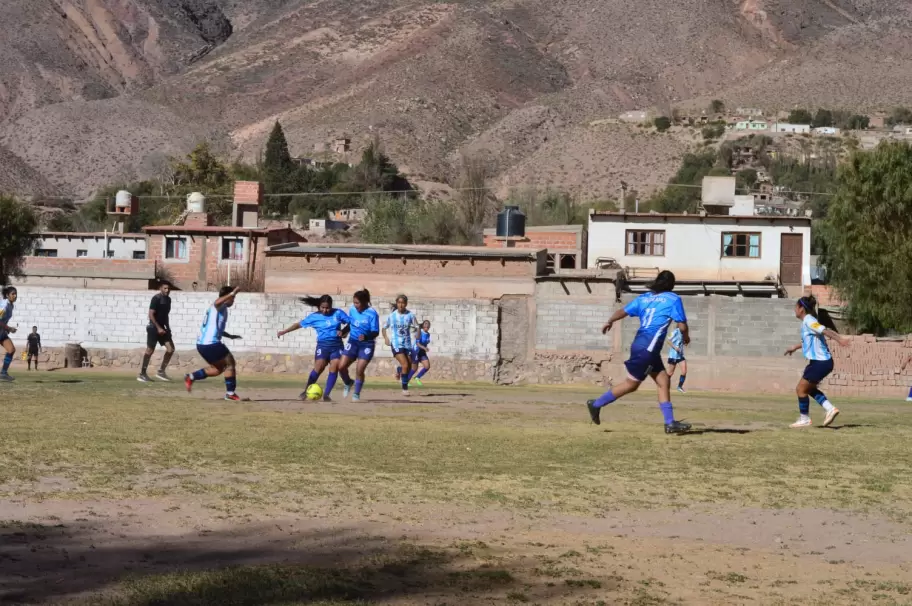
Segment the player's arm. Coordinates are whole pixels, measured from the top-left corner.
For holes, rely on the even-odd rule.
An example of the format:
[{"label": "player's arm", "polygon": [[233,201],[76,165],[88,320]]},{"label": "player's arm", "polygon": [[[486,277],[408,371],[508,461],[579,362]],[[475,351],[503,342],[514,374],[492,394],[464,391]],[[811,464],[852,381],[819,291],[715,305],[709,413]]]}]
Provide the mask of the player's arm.
[{"label": "player's arm", "polygon": [[13,333],[17,332],[15,328],[7,324],[6,313],[6,308],[0,310],[0,329],[1,329],[7,332]]},{"label": "player's arm", "polygon": [[298,330],[303,327],[305,327],[306,319],[299,322],[292,324],[285,329],[277,331],[277,337],[280,338],[287,334]]},{"label": "player's arm", "polygon": [[393,316],[388,316],[382,329],[382,335],[386,345],[389,346],[391,345],[390,339],[388,334],[388,330],[391,325],[391,317]]},{"label": "player's arm", "polygon": [[233,340],[241,339],[242,337],[238,335],[230,334],[226,332],[223,332],[223,337],[228,339]]},{"label": "player's arm", "polygon": [[[685,319],[685,321],[677,322],[677,327],[681,332],[682,338],[682,342],[685,346],[690,344],[689,328],[688,324]],[[679,353],[683,353],[681,349],[677,349]]]},{"label": "player's arm", "polygon": [[850,345],[851,341],[846,337],[840,334],[833,330],[826,328],[821,332],[825,337],[835,341],[842,346],[846,346]]},{"label": "player's arm", "polygon": [[233,300],[240,291],[240,287],[236,287],[232,292],[228,294],[223,297],[219,297],[213,304],[216,308],[220,308],[230,301]]},{"label": "player's arm", "polygon": [[42,351],[42,348],[40,336],[39,334],[36,338],[37,338],[37,344],[39,352]]},{"label": "player's arm", "polygon": [[156,329],[159,334],[164,334],[166,331],[159,323],[156,318],[157,305],[153,297],[153,302],[150,306],[148,312],[148,316],[150,321]]},{"label": "player's arm", "polygon": [[672,349],[679,353],[683,353],[681,348],[677,347],[672,339],[673,338],[668,338],[667,341]]},{"label": "player's arm", "polygon": [[802,349],[802,345],[803,344],[799,343],[797,344],[792,346],[786,349],[784,355],[789,356]]},{"label": "player's arm", "polygon": [[625,308],[621,308],[623,309],[616,310],[612,316],[609,319],[602,329],[602,334],[607,334],[612,328],[613,324],[629,316],[628,310]]}]

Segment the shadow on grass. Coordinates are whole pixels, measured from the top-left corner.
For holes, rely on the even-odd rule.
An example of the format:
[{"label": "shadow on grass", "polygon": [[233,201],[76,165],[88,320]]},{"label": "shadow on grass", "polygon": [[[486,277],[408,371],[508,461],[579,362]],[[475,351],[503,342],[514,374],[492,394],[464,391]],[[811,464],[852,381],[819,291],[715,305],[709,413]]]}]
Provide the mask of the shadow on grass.
[{"label": "shadow on grass", "polygon": [[453,604],[504,596],[509,592],[530,602],[558,597],[569,599],[587,590],[573,586],[533,585],[517,580],[509,562],[497,557],[497,564],[487,564],[460,549],[439,549],[359,533],[355,528],[300,532],[279,532],[273,524],[246,528],[243,532],[195,533],[167,538],[123,536],[117,528],[103,528],[87,524],[78,528],[0,522],[0,603],[44,603],[78,595],[77,604],[149,606],[312,604],[365,604],[405,597],[417,600],[445,598]]},{"label": "shadow on grass", "polygon": [[676,434],[680,436],[693,436],[707,434],[733,434],[742,435],[752,433],[756,430],[745,429],[725,428],[700,428],[698,429],[693,429],[684,433]]},{"label": "shadow on grass", "polygon": [[79,379],[63,379],[53,380],[47,381],[39,379],[40,380],[33,381],[33,383],[40,384],[48,383],[59,384],[74,384],[83,383],[86,381]]},{"label": "shadow on grass", "polygon": [[845,424],[841,425],[838,425],[826,427],[819,427],[820,429],[831,430],[853,429],[860,428],[868,428],[875,427],[874,425],[866,424]]}]

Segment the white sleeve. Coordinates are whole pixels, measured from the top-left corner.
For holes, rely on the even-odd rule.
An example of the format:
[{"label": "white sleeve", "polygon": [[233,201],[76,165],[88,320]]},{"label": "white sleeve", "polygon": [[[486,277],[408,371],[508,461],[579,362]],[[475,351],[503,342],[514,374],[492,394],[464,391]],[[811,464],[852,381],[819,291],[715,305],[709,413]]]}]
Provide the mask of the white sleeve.
[{"label": "white sleeve", "polygon": [[803,323],[806,326],[813,332],[818,335],[822,334],[827,328],[821,324],[814,318],[810,316],[805,316]]}]

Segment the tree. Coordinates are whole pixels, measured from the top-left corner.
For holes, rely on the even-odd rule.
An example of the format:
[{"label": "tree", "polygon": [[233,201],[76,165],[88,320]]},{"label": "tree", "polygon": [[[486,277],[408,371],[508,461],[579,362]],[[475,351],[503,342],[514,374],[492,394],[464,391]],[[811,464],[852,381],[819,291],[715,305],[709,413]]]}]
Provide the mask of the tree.
[{"label": "tree", "polygon": [[476,156],[462,156],[462,177],[460,181],[460,192],[456,204],[459,223],[465,243],[475,245],[483,245],[483,228],[486,221],[491,218],[496,200],[487,188],[487,182],[493,176],[488,163],[483,158]]},{"label": "tree", "polygon": [[758,174],[756,170],[751,168],[747,168],[739,171],[736,175],[736,186],[742,193],[753,190],[753,189],[757,182],[758,178]]},{"label": "tree", "polygon": [[411,186],[405,178],[401,176],[397,167],[382,150],[379,139],[375,137],[363,151],[360,163],[349,171],[347,182],[345,186],[349,191],[358,192],[403,192],[411,190]]},{"label": "tree", "polygon": [[267,141],[265,151],[263,167],[268,174],[270,172],[283,173],[289,172],[292,166],[292,160],[289,152],[287,140],[281,125],[278,121],[276,121]]},{"label": "tree", "polygon": [[793,109],[788,116],[788,122],[795,124],[811,124],[813,121],[813,117],[809,111],[805,109]]},{"label": "tree", "polygon": [[717,123],[704,126],[701,132],[704,140],[709,141],[714,140],[724,135],[725,131],[725,125]]},{"label": "tree", "polygon": [[671,120],[665,116],[661,116],[654,119],[654,125],[659,132],[663,132],[668,130],[671,126]]},{"label": "tree", "polygon": [[21,276],[23,259],[32,252],[36,240],[34,235],[38,226],[38,219],[32,207],[11,197],[0,196],[0,245],[0,283],[7,284],[10,278]]},{"label": "tree", "polygon": [[870,117],[856,114],[849,117],[844,126],[845,129],[852,130],[864,130],[868,128],[870,124]]},{"label": "tree", "polygon": [[811,123],[814,128],[826,127],[830,127],[834,125],[833,113],[829,110],[824,109],[818,109]]},{"label": "tree", "polygon": [[725,104],[722,100],[716,99],[710,103],[710,108],[712,113],[716,114],[720,114],[725,113],[726,108]]},{"label": "tree", "polygon": [[894,126],[898,124],[908,124],[912,123],[912,110],[906,107],[896,107],[887,121],[890,126]]},{"label": "tree", "polygon": [[848,316],[860,329],[881,332],[892,330],[912,333],[912,316],[909,312],[912,295],[912,229],[912,146],[904,142],[885,141],[871,152],[856,151],[838,172],[837,193],[830,202],[828,218],[822,224],[826,248],[825,261],[829,278],[847,305]]},{"label": "tree", "polygon": [[713,150],[708,150],[695,154],[690,152],[684,156],[681,167],[670,181],[666,189],[652,197],[648,203],[649,208],[668,213],[696,212],[700,204],[702,179],[705,176],[725,176],[730,174],[729,169],[721,165],[719,155]]},{"label": "tree", "polygon": [[212,151],[210,146],[206,141],[197,145],[184,160],[173,160],[174,165],[175,181],[176,185],[187,184],[207,188],[211,191],[216,189],[225,187],[230,181],[228,170]]}]

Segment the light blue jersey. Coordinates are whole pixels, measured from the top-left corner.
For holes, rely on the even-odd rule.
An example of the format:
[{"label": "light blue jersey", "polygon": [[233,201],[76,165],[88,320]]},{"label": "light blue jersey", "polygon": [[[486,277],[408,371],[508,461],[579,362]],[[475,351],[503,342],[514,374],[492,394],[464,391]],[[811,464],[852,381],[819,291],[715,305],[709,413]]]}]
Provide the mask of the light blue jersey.
[{"label": "light blue jersey", "polygon": [[669,360],[679,360],[683,359],[684,344],[683,333],[679,328],[675,328],[670,338],[671,343],[673,347],[670,348],[668,356]]},{"label": "light blue jersey", "polygon": [[384,326],[389,331],[390,343],[393,350],[412,350],[414,345],[412,335],[413,329],[416,333],[419,329],[419,325],[415,316],[410,310],[403,314],[394,309],[388,317]]},{"label": "light blue jersey", "polygon": [[[15,305],[5,298],[0,301],[0,324],[8,326],[13,316],[14,306]],[[0,331],[6,332],[4,328],[0,328]]]},{"label": "light blue jersey", "polygon": [[300,322],[300,328],[314,328],[317,335],[317,344],[322,347],[332,347],[341,348],[342,344],[342,338],[338,335],[343,326],[351,323],[351,319],[344,311],[337,309],[332,309],[330,315],[325,315],[319,312],[312,313]]},{"label": "light blue jersey", "polygon": [[354,341],[358,341],[363,334],[366,341],[373,341],[380,332],[379,320],[379,316],[375,309],[371,308],[366,308],[363,312],[359,312],[353,304],[350,309],[348,315],[350,319],[350,340]]},{"label": "light blue jersey", "polygon": [[810,315],[806,315],[802,322],[801,333],[803,356],[810,361],[827,361],[832,359],[832,357],[823,333],[827,328],[819,323],[816,318]]},{"label": "light blue jersey", "polygon": [[653,353],[661,351],[669,327],[672,322],[683,323],[687,321],[682,302],[679,296],[671,292],[667,292],[655,294],[650,292],[641,295],[625,306],[624,310],[630,317],[638,317],[640,321],[640,326],[631,346],[631,351],[647,351]]},{"label": "light blue jersey", "polygon": [[197,343],[199,345],[211,345],[221,343],[225,329],[228,317],[228,306],[224,304],[221,308],[211,305],[206,312]]}]

